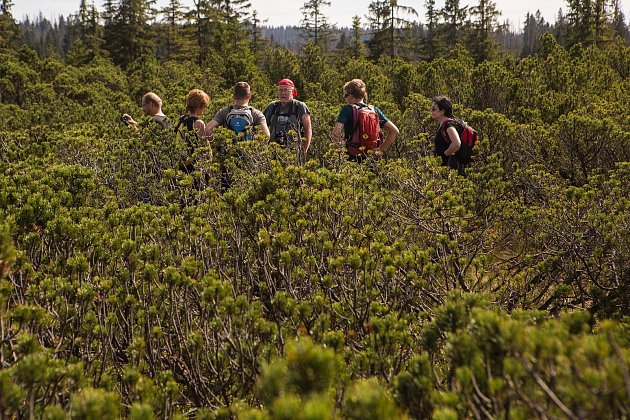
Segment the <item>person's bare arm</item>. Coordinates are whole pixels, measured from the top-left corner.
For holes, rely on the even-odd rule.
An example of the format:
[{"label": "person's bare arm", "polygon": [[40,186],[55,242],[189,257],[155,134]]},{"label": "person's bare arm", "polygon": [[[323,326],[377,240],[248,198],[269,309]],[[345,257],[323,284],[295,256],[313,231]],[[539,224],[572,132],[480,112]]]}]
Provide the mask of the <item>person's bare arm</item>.
[{"label": "person's bare arm", "polygon": [[446,131],[448,136],[451,141],[450,145],[444,153],[445,156],[451,156],[459,149],[461,145],[461,141],[456,129],[453,127],[448,127]]},{"label": "person's bare arm", "polygon": [[270,138],[270,131],[266,123],[266,121],[261,121],[258,125],[257,127],[260,129],[267,138]]},{"label": "person's bare arm", "polygon": [[301,117],[301,121],[304,132],[304,135],[302,147],[304,152],[307,152],[311,142],[312,138],[312,126],[311,121],[310,114],[306,113]]},{"label": "person's bare arm", "polygon": [[389,148],[399,134],[399,131],[397,127],[391,121],[387,121],[383,127],[387,132],[387,136],[384,141],[380,148],[381,152],[385,151],[388,147]]},{"label": "person's bare arm", "polygon": [[334,125],[332,133],[332,138],[333,142],[339,146],[342,146],[342,132],[344,125],[344,124],[338,122]]},{"label": "person's bare arm", "polygon": [[207,137],[212,137],[214,133],[214,129],[220,125],[218,121],[214,119],[212,119],[209,123],[205,125],[205,129],[204,129],[206,138]]}]

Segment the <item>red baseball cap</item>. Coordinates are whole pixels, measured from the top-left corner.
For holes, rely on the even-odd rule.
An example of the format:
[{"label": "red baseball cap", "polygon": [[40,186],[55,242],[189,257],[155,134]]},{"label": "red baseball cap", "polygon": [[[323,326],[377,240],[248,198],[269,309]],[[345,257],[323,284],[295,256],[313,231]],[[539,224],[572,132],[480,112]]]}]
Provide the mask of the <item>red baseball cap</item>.
[{"label": "red baseball cap", "polygon": [[296,97],[298,93],[293,82],[289,79],[283,79],[278,82],[278,86],[289,86],[293,87],[293,97]]}]

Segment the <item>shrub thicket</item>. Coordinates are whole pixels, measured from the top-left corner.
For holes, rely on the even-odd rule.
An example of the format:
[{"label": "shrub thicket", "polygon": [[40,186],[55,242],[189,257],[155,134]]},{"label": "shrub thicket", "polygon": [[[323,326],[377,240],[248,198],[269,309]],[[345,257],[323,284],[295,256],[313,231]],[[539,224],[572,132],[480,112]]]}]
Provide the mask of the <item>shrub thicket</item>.
[{"label": "shrub thicket", "polygon": [[[630,414],[629,344],[630,288],[630,165],[628,95],[627,46],[567,50],[552,44],[539,56],[474,65],[456,57],[415,64],[383,58],[376,65],[360,58],[329,69],[293,59],[290,70],[311,108],[315,135],[307,162],[289,151],[257,141],[232,145],[227,131],[219,129],[212,145],[198,149],[197,172],[188,175],[178,169],[187,145],[146,119],[137,133],[118,122],[121,111],[138,115],[137,97],[149,89],[162,95],[172,118],[183,111],[183,96],[194,86],[212,93],[212,109],[229,104],[231,79],[208,68],[145,59],[132,63],[126,72],[101,57],[79,68],[51,59],[42,61],[26,49],[0,56],[0,251],[0,412],[9,417],[146,418],[196,415],[201,418],[342,418],[515,417],[627,418]],[[382,162],[352,165],[330,144],[329,133],[340,105],[342,82],[357,76],[366,79],[371,97],[403,131]],[[479,157],[464,179],[440,166],[432,154],[431,95],[445,93],[456,99],[456,112],[480,132]],[[277,67],[252,68],[256,107],[263,108],[271,100]],[[232,172],[233,186],[221,195],[221,164]],[[209,160],[208,149],[225,143],[231,153]]]}]

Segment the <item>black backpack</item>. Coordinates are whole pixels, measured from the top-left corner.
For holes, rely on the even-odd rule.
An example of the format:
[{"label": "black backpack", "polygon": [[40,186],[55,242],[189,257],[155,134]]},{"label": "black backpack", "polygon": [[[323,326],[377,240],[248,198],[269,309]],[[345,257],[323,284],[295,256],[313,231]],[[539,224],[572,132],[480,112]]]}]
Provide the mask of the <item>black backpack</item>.
[{"label": "black backpack", "polygon": [[186,143],[189,159],[192,155],[199,144],[199,136],[194,128],[194,122],[199,118],[195,116],[181,115],[177,124],[174,130],[176,134],[180,136]]},{"label": "black backpack", "polygon": [[[270,142],[275,142],[286,146],[289,139],[287,134],[292,128],[297,134],[298,140],[300,140],[304,137],[303,128],[298,112],[299,112],[299,108],[295,105],[295,100],[292,100],[288,113],[281,113],[280,101],[273,102],[270,112],[264,115],[268,121],[268,124],[271,131]],[[285,117],[288,119],[284,124],[281,130],[278,129],[278,119],[280,116]],[[295,118],[293,122],[291,120],[292,116]]]}]

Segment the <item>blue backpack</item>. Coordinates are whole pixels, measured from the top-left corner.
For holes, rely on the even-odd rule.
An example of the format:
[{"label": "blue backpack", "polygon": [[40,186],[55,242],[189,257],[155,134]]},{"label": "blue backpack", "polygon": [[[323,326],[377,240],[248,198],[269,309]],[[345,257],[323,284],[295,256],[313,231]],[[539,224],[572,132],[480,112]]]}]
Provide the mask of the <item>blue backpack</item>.
[{"label": "blue backpack", "polygon": [[[238,107],[230,106],[230,110],[226,118],[225,126],[238,134],[245,131],[242,140],[253,140],[254,136],[250,129],[253,125],[253,115],[250,107]],[[238,141],[236,137],[234,141]]]}]

